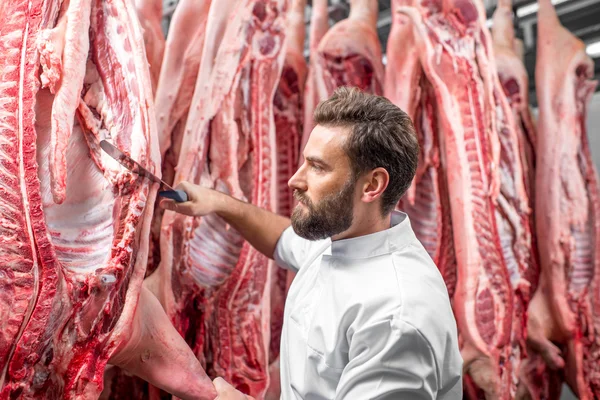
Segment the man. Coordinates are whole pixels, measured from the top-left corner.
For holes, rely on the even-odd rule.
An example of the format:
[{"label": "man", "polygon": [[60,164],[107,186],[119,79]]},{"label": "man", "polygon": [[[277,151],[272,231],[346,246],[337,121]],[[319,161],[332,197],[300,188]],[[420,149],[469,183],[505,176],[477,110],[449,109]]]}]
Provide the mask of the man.
[{"label": "man", "polygon": [[[304,162],[289,182],[298,203],[290,220],[209,189],[185,183],[177,186],[188,193],[190,201],[178,204],[164,199],[160,204],[165,208],[189,215],[201,216],[215,212],[241,233],[257,250],[274,259],[281,266],[297,272],[286,299],[280,354],[282,399],[462,399],[462,359],[459,352],[456,325],[445,284],[437,268],[411,229],[408,216],[393,209],[414,178],[418,157],[418,144],[411,120],[405,113],[386,99],[343,87],[318,106],[314,114],[315,126],[303,152]],[[247,398],[218,377],[215,384],[222,400]]]}]

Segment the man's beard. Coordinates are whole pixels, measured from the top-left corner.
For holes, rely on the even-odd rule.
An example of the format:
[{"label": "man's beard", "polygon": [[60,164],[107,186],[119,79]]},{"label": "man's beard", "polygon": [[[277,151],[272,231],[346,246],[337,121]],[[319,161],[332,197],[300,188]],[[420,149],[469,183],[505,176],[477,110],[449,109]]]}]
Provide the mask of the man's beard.
[{"label": "man's beard", "polygon": [[324,198],[315,205],[311,201],[304,192],[294,191],[294,198],[304,204],[308,210],[305,216],[300,205],[296,206],[291,216],[291,221],[293,229],[299,236],[309,240],[318,240],[330,237],[345,231],[352,225],[353,219],[353,197],[356,180],[352,179],[346,183],[340,192],[328,196]]}]

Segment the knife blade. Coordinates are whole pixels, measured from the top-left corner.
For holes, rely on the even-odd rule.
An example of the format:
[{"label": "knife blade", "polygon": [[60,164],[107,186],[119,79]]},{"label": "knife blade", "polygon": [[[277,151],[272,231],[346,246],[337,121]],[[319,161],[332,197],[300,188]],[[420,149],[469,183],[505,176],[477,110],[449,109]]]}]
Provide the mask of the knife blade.
[{"label": "knife blade", "polygon": [[146,178],[154,182],[162,184],[162,185],[169,190],[159,192],[159,197],[160,196],[172,199],[178,202],[184,202],[188,201],[188,195],[183,191],[174,189],[160,178],[150,172],[130,157],[125,154],[119,149],[106,140],[100,140],[100,147],[110,156],[126,168],[139,176]]}]

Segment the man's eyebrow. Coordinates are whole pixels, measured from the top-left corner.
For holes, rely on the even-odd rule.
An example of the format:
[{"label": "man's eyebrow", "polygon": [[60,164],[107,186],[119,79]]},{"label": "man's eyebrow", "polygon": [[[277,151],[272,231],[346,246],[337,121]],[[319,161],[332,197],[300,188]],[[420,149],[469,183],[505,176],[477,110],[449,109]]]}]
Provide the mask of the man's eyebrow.
[{"label": "man's eyebrow", "polygon": [[323,159],[317,157],[311,156],[307,156],[309,157],[305,157],[306,160],[316,164],[320,164],[325,167],[329,167],[329,163],[328,165]]}]

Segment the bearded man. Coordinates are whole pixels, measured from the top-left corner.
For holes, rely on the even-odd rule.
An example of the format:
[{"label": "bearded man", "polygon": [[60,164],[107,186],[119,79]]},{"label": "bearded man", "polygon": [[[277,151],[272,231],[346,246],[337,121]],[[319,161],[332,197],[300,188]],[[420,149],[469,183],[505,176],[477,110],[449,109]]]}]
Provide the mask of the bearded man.
[{"label": "bearded man", "polygon": [[[418,162],[418,144],[413,125],[408,115],[385,98],[343,87],[316,107],[314,115],[315,127],[303,151],[303,163],[289,182],[298,203],[290,220],[216,191],[184,182],[177,186],[188,194],[189,200],[183,203],[161,200],[161,207],[189,215],[200,216],[215,212],[241,233],[250,244],[283,267],[297,272],[286,298],[281,344],[280,361],[282,399],[462,399],[462,360],[459,350],[456,325],[445,284],[436,266],[414,234],[407,215],[395,210],[396,205],[413,180]],[[244,399],[248,398],[218,377],[214,382],[220,399]]]}]

